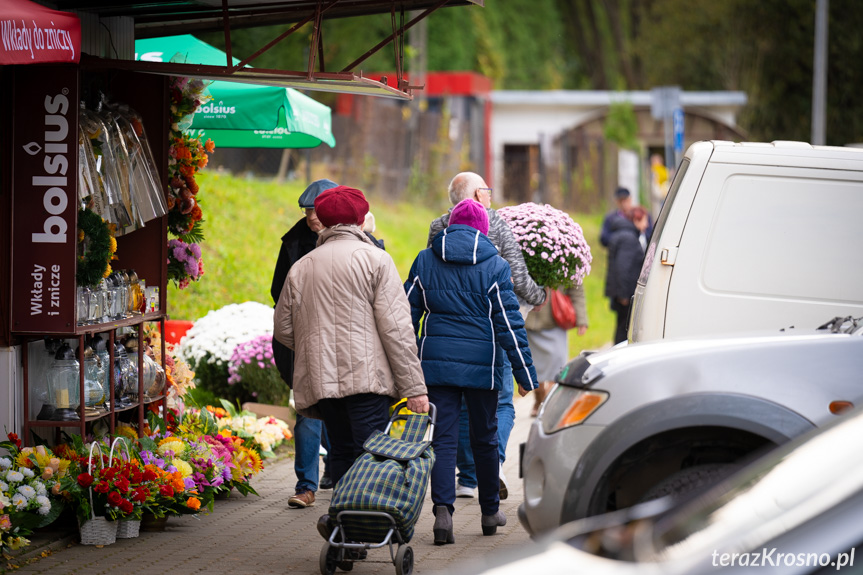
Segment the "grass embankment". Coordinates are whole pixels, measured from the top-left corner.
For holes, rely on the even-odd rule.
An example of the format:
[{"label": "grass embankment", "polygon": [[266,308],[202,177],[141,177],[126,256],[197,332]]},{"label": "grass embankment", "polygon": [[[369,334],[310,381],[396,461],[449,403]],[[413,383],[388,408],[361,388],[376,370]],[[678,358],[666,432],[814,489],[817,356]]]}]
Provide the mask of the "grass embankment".
[{"label": "grass embankment", "polygon": [[[202,245],[205,273],[201,280],[181,291],[169,284],[168,309],[171,319],[197,320],[211,310],[233,303],[252,301],[272,305],[270,290],[272,275],[281,243],[280,238],[304,214],[297,206],[297,200],[305,186],[301,183],[275,184],[269,181],[239,178],[226,174],[202,172],[198,176],[205,221],[204,228],[206,238]],[[385,240],[388,253],[393,257],[402,278],[406,278],[416,254],[425,247],[429,223],[443,211],[406,202],[393,204],[370,197],[371,210],[375,214],[377,227],[376,236]],[[599,245],[598,238],[602,215],[572,215],[582,226],[593,254],[592,272],[585,281],[590,327],[583,338],[570,332],[570,351],[573,356],[583,349],[596,349],[610,343],[614,325],[614,319],[603,293],[606,262],[606,251]]]}]

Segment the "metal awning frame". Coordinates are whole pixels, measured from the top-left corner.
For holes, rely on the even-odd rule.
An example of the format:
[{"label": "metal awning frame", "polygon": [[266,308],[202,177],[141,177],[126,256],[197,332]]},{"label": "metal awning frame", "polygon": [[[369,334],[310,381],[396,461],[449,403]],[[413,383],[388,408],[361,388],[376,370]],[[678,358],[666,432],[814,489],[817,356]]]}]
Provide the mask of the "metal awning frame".
[{"label": "metal awning frame", "polygon": [[[439,0],[406,23],[403,4],[398,11],[394,0],[390,10],[392,33],[353,61],[339,72],[327,72],[324,57],[322,23],[328,11],[341,4],[350,4],[350,0],[317,0],[316,8],[236,65],[232,64],[231,20],[228,0],[222,0],[222,17],[225,41],[226,67],[172,62],[148,62],[98,58],[82,55],[81,65],[91,69],[120,69],[165,75],[290,87],[306,90],[380,96],[403,100],[411,100],[413,90],[425,87],[412,85],[404,78],[404,40],[406,31],[453,0]],[[307,70],[293,71],[245,67],[309,22],[314,22],[314,27],[310,42]],[[354,71],[360,64],[389,44],[393,44],[396,87],[387,86],[386,77],[379,81],[368,78]],[[483,5],[482,0],[468,0],[472,3]]]}]

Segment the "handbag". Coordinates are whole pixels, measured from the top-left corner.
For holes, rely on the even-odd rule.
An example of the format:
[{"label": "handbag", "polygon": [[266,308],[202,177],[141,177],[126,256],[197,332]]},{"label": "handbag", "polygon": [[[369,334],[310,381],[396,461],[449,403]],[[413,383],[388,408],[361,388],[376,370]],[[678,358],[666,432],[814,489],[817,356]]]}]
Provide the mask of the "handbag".
[{"label": "handbag", "polygon": [[555,322],[561,329],[568,330],[572,329],[576,327],[576,313],[573,305],[570,299],[565,294],[558,290],[551,290],[550,295],[550,300],[552,315]]}]

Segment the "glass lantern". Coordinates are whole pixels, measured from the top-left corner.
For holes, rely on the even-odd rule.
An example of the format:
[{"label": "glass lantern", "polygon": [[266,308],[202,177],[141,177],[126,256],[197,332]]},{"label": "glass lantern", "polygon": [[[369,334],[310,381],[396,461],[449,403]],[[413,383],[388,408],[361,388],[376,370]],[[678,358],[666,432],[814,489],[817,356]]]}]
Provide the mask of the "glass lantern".
[{"label": "glass lantern", "polygon": [[134,269],[130,269],[128,272],[129,282],[129,291],[130,311],[134,314],[142,314],[144,297],[143,292],[142,283]]},{"label": "glass lantern", "polygon": [[48,386],[49,396],[53,401],[55,409],[51,419],[57,421],[72,421],[81,419],[76,411],[80,404],[80,365],[76,358],[75,353],[68,344],[64,342],[57,351],[52,364],[48,372]]},{"label": "glass lantern", "polygon": [[118,407],[126,407],[132,404],[132,396],[138,394],[138,373],[137,368],[134,363],[130,360],[123,344],[119,342],[115,342],[114,364],[115,380],[115,405]]},{"label": "glass lantern", "polygon": [[49,392],[48,381],[48,374],[62,340],[57,339],[45,338],[43,342],[30,342],[29,347],[29,366],[30,398],[34,400],[30,406],[32,416],[39,409],[34,419],[41,420],[51,420],[55,409],[53,398]]},{"label": "glass lantern", "polygon": [[[108,351],[108,342],[103,338],[101,334],[96,334],[93,338],[91,345],[95,351],[95,355],[101,367],[102,372],[102,377],[101,382],[104,394],[106,408],[110,400],[110,359]],[[120,383],[119,392],[117,391],[118,387],[117,381],[115,378],[115,398],[119,397],[122,393],[122,382]]]},{"label": "glass lantern", "polygon": [[83,351],[85,380],[85,413],[89,416],[95,416],[99,413],[96,407],[104,403],[105,397],[103,382],[105,378],[105,373],[100,360],[91,346],[87,344]]}]

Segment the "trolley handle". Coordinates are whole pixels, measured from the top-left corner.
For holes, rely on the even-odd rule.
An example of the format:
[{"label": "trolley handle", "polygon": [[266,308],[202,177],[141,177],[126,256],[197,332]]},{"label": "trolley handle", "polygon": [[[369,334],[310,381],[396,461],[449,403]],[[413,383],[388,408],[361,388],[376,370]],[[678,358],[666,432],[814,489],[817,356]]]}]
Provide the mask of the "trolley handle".
[{"label": "trolley handle", "polygon": [[[436,414],[437,410],[435,405],[429,401],[429,412],[426,414],[417,414],[420,415],[426,415],[429,419],[429,424],[431,428],[429,432],[429,441],[431,441],[433,437],[434,429],[436,422]],[[395,412],[391,417],[384,431],[384,434],[388,434],[393,423],[399,420],[407,420],[409,414],[406,414]]]}]

